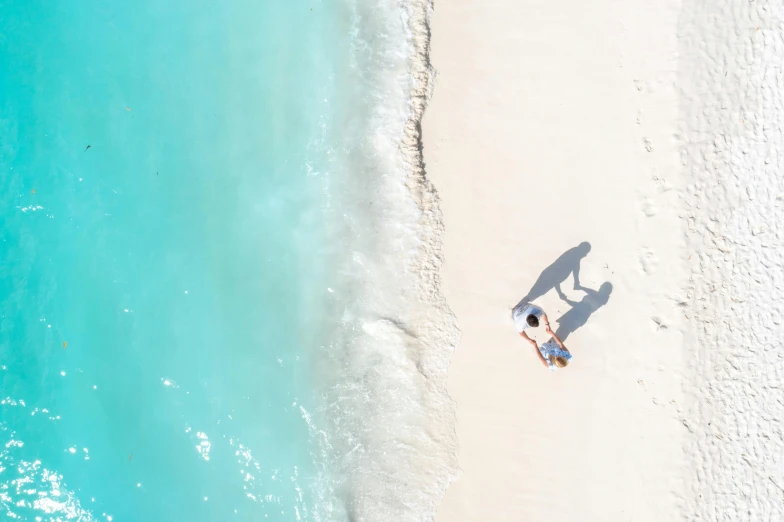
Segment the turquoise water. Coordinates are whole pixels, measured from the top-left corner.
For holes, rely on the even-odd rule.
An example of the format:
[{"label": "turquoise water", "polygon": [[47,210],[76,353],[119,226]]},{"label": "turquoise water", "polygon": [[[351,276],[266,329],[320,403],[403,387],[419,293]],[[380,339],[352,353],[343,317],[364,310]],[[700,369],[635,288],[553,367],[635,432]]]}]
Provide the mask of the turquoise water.
[{"label": "turquoise water", "polygon": [[0,365],[0,516],[25,520],[282,520],[311,519],[316,508],[318,454],[307,424],[318,394],[312,383],[313,346],[318,345],[320,306],[329,270],[327,258],[317,255],[324,242],[323,183],[314,172],[324,161],[324,100],[332,96],[335,70],[342,60],[340,11],[322,3],[302,1],[201,0],[158,2],[0,0]]},{"label": "turquoise water", "polygon": [[309,520],[318,522],[430,520],[456,467],[453,405],[446,392],[446,369],[458,332],[438,288],[440,216],[436,196],[421,174],[416,107],[428,91],[425,53],[427,4],[419,1],[303,0],[154,2],[0,0],[0,517],[18,520],[140,521]]}]

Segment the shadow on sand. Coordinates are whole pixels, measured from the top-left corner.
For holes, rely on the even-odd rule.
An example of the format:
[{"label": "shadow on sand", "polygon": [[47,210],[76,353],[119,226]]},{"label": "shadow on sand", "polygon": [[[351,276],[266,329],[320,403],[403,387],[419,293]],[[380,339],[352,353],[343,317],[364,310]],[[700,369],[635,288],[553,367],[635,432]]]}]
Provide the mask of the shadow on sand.
[{"label": "shadow on sand", "polygon": [[[516,305],[515,309],[544,295],[553,288],[561,299],[572,307],[555,321],[559,324],[555,334],[564,341],[576,330],[586,324],[590,316],[608,302],[613,287],[610,282],[603,283],[598,291],[582,286],[579,279],[581,262],[591,250],[591,245],[586,241],[566,251],[542,272],[525,297]],[[579,301],[569,300],[562,290],[561,285],[572,275],[574,282],[573,289],[585,292],[585,296]]]},{"label": "shadow on sand", "polygon": [[570,249],[565,252],[541,273],[537,280],[524,298],[517,305],[530,302],[544,295],[550,290],[554,288],[562,300],[566,299],[560,285],[571,275],[573,275],[574,283],[574,289],[581,289],[579,278],[581,260],[591,251],[591,246],[589,242],[584,242],[579,245]]},{"label": "shadow on sand", "polygon": [[606,282],[601,285],[598,291],[583,287],[579,288],[587,294],[578,302],[572,301],[567,298],[561,298],[572,307],[557,320],[559,325],[555,333],[564,343],[568,336],[579,328],[585,325],[591,315],[608,302],[613,288],[611,282]]}]

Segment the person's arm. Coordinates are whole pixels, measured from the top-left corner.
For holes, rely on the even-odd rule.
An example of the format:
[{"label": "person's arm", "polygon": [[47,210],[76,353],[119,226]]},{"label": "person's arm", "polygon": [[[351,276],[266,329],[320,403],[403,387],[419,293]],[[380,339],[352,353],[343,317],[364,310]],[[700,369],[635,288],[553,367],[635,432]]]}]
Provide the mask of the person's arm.
[{"label": "person's arm", "polygon": [[534,340],[533,347],[534,345],[534,350],[537,356],[545,367],[549,368],[549,366],[548,362],[544,357],[536,344]]},{"label": "person's arm", "polygon": [[527,340],[533,347],[536,354],[540,360],[545,366],[549,368],[547,361],[541,353],[535,340],[530,338],[524,331],[520,332],[520,336]]},{"label": "person's arm", "polygon": [[542,312],[542,318],[543,322],[546,327],[550,325],[549,320],[545,312],[543,310]]},{"label": "person's arm", "polygon": [[550,328],[549,323],[545,328],[546,333],[550,334],[552,337],[556,342],[560,348],[568,353],[569,351],[565,346],[558,336],[557,337],[556,333]]},{"label": "person's arm", "polygon": [[520,331],[520,336],[524,338],[527,341],[536,347],[536,342],[535,340],[530,338],[525,332],[526,331],[522,331],[521,333]]}]

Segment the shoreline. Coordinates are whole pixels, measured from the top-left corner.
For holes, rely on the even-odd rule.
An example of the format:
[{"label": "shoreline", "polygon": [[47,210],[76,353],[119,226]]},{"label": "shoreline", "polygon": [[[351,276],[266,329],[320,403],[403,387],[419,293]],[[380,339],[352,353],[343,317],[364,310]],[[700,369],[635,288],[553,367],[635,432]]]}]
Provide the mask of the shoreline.
[{"label": "shoreline", "polygon": [[[607,0],[598,5],[573,5],[567,16],[554,5],[519,5],[504,1],[476,6],[461,0],[434,5],[431,61],[437,72],[433,95],[423,119],[424,153],[428,176],[438,191],[445,229],[441,275],[447,303],[454,312],[463,337],[450,364],[448,390],[457,407],[458,462],[462,474],[448,487],[435,521],[461,522],[485,519],[489,508],[498,520],[555,521],[581,519],[619,522],[677,520],[683,485],[681,470],[686,433],[681,413],[684,321],[677,305],[685,299],[686,255],[679,217],[682,179],[676,141],[679,102],[675,88],[679,2],[652,8],[640,1],[620,11]],[[516,333],[508,312],[542,275],[544,294],[536,301],[565,332],[574,358],[569,368],[549,373]],[[561,300],[548,280],[565,274],[562,288],[571,304]],[[581,258],[569,255],[572,248],[587,240],[593,248]],[[573,289],[573,271],[579,266],[580,283],[594,294]]]},{"label": "shoreline", "polygon": [[431,462],[425,468],[436,466],[435,473],[432,468],[427,470],[428,481],[436,482],[432,495],[432,505],[428,512],[419,514],[425,519],[434,519],[439,505],[448,487],[459,474],[457,458],[458,445],[456,432],[455,403],[447,389],[448,371],[451,359],[461,335],[455,317],[444,295],[442,277],[443,251],[445,231],[439,194],[427,172],[424,151],[423,123],[432,97],[435,77],[431,57],[433,0],[409,0],[408,25],[413,47],[409,61],[411,114],[405,125],[401,149],[409,168],[406,186],[420,214],[417,224],[418,254],[413,267],[419,278],[418,296],[420,317],[413,318],[412,323],[420,349],[414,356],[416,367],[425,380],[427,393],[423,394],[423,404],[433,416],[427,426],[428,438],[437,442],[441,452],[439,459]]},{"label": "shoreline", "polygon": [[446,392],[448,363],[459,333],[439,287],[443,228],[438,197],[423,169],[420,121],[430,94],[431,70],[428,61],[428,1],[415,0],[371,5],[356,1],[345,4],[349,60],[342,81],[353,89],[340,91],[341,100],[355,117],[335,121],[335,135],[340,141],[327,152],[332,163],[326,191],[337,204],[328,208],[327,221],[335,223],[330,250],[339,261],[326,290],[327,322],[336,326],[328,335],[318,374],[323,377],[317,415],[324,424],[314,430],[325,467],[322,498],[335,500],[334,504],[327,502],[322,517],[383,521],[431,519],[457,467],[454,404]]}]

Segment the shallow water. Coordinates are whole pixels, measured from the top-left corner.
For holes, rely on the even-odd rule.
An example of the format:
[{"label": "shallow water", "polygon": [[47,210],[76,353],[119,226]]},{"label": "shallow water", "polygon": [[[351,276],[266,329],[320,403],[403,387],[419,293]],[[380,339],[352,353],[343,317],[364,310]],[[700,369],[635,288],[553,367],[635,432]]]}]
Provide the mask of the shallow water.
[{"label": "shallow water", "polygon": [[301,485],[312,470],[308,430],[300,409],[312,403],[304,328],[308,289],[323,276],[323,263],[309,254],[321,235],[318,199],[321,188],[307,171],[311,139],[319,133],[319,104],[332,64],[328,48],[320,45],[329,34],[328,13],[313,14],[304,3],[135,2],[127,5],[95,1],[65,4],[1,2],[0,92],[2,219],[0,354],[2,361],[2,509],[4,515],[65,517],[79,513],[86,520],[217,520],[236,515],[236,520],[286,519],[307,510],[309,490]]},{"label": "shallow water", "polygon": [[428,519],[454,468],[453,410],[443,387],[454,325],[432,282],[437,239],[429,230],[437,210],[424,212],[412,195],[411,160],[401,147],[412,112],[410,4],[388,0],[373,6],[351,0],[315,2],[138,2],[122,5],[93,0],[66,5],[0,0],[0,240],[0,514],[23,520],[389,520]]}]

